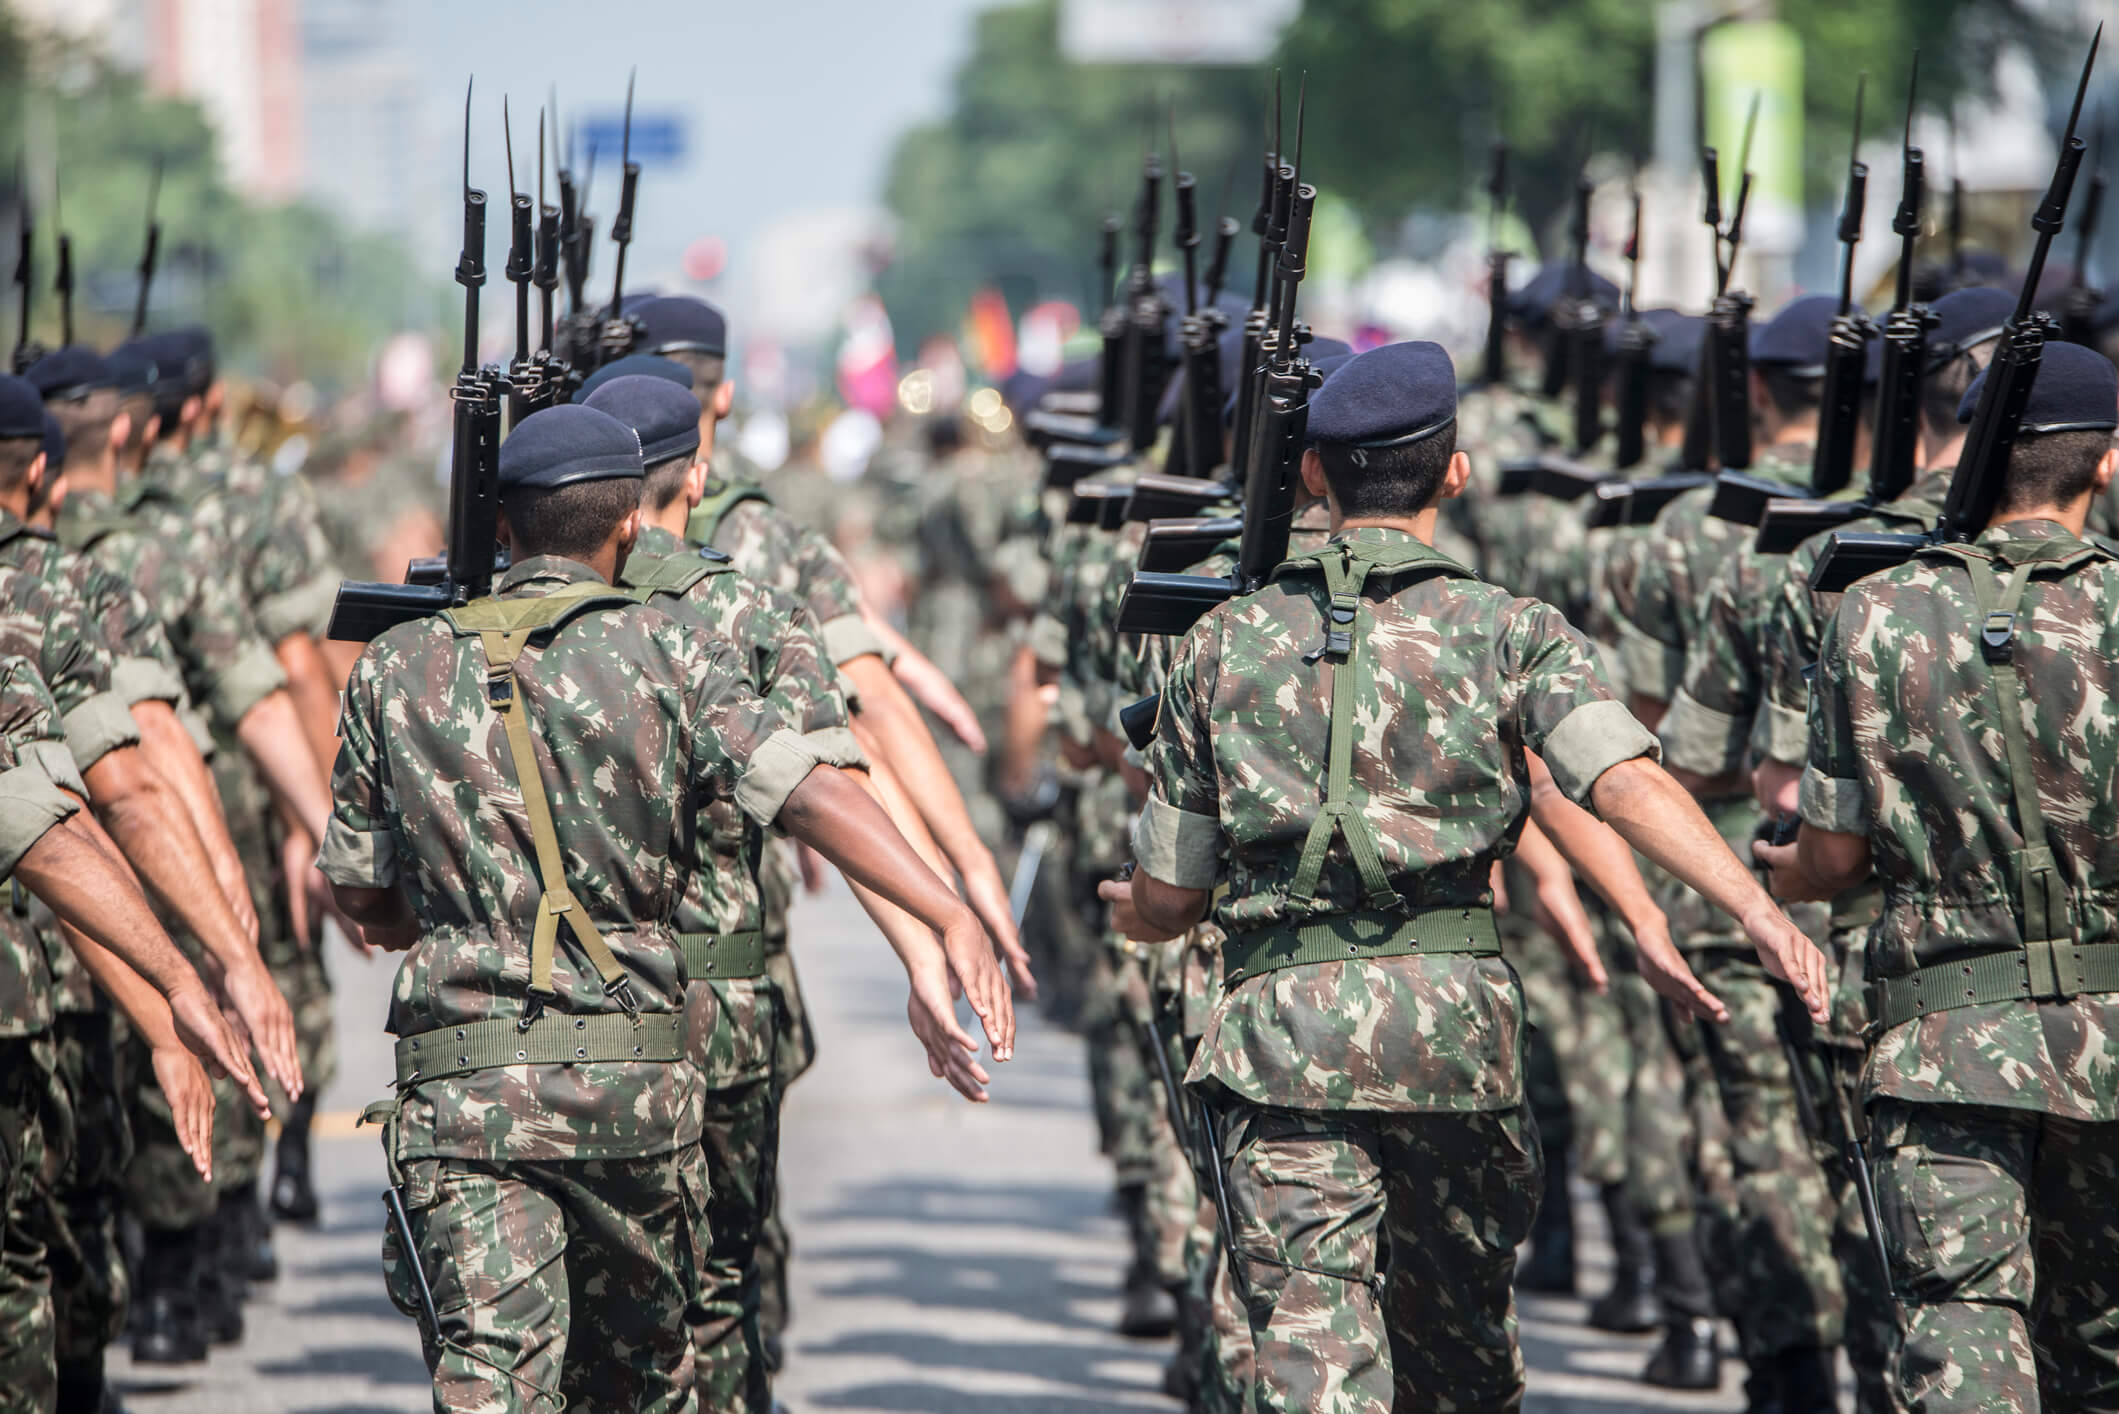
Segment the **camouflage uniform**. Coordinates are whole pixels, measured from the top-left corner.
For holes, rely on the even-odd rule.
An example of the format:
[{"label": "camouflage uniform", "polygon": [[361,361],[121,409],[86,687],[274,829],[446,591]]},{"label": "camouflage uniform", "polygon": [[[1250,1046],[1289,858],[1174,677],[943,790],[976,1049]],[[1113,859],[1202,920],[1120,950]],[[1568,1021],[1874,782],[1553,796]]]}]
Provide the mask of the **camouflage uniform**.
[{"label": "camouflage uniform", "polygon": [[[1149,766],[1155,785],[1135,838],[1143,870],[1187,889],[1226,883],[1214,916],[1228,934],[1225,986],[1188,1078],[1224,1112],[1223,1149],[1257,1352],[1256,1409],[1381,1410],[1397,1407],[1512,1409],[1523,1393],[1510,1286],[1515,1249],[1534,1218],[1543,1164],[1523,1097],[1521,993],[1491,926],[1490,866],[1510,850],[1529,806],[1526,749],[1543,753],[1563,789],[1581,800],[1605,768],[1656,749],[1602,681],[1588,644],[1551,609],[1473,582],[1468,573],[1401,532],[1366,528],[1284,568],[1268,588],[1210,613],[1176,652]],[[1303,659],[1324,642],[1328,589],[1361,597],[1350,649],[1327,674]],[[1343,544],[1378,567],[1349,589]]]},{"label": "camouflage uniform", "polygon": [[[53,1080],[50,979],[42,950],[11,908],[0,930],[0,1410],[10,1414],[43,1414],[56,1401],[53,1295],[53,1230],[47,1186],[51,1126],[64,1127],[63,1092]],[[30,656],[0,655],[0,878],[11,876],[19,860],[51,828],[78,811],[85,789],[66,744],[62,714]]]},{"label": "camouflage uniform", "polygon": [[[398,1037],[398,1095],[386,1105],[386,1153],[410,1209],[415,1253],[384,1247],[394,1300],[411,1311],[408,1257],[432,1280],[443,1327],[428,1346],[438,1408],[525,1408],[554,1396],[656,1412],[691,1407],[694,1373],[684,1317],[707,1241],[698,1072],[685,1057],[686,961],[669,923],[707,849],[698,831],[723,802],[770,823],[815,757],[747,687],[733,649],[656,606],[635,604],[571,560],[532,556],[509,569],[493,601],[389,630],[365,650],[349,681],[333,783],[334,813],[319,863],[339,885],[406,890],[422,935],[398,972],[388,1028]],[[492,691],[473,613],[556,596],[580,596],[515,659],[511,692]],[[578,926],[557,929],[546,906],[563,886],[602,939],[602,956]],[[533,763],[519,759],[493,699],[524,713]],[[465,1031],[498,1036],[489,1053],[462,1061]],[[542,857],[568,861],[565,880],[543,878]],[[521,1062],[533,1047],[554,1063]],[[540,813],[556,837],[538,841]]]},{"label": "camouflage uniform", "polygon": [[[708,1205],[710,1240],[697,1301],[691,1312],[700,1402],[704,1408],[770,1414],[768,1375],[758,1323],[761,1290],[756,1256],[774,1192],[779,1117],[772,1062],[778,1038],[779,987],[763,970],[762,908],[756,869],[766,841],[762,832],[733,807],[719,803],[706,823],[711,865],[695,873],[674,921],[688,956],[691,1055],[704,1087],[703,1153],[713,1190]],[[624,570],[627,585],[659,588],[654,604],[737,649],[747,687],[767,700],[825,764],[854,767],[865,763],[849,729],[846,701],[814,635],[812,618],[801,602],[751,581],[718,556],[708,559],[667,531],[646,526]]]},{"label": "camouflage uniform", "polygon": [[2110,1292],[2119,1246],[2111,1199],[2119,1180],[2119,1079],[2108,1040],[2119,1022],[2111,901],[2119,885],[2115,700],[2119,700],[2119,562],[2048,520],[2022,520],[1990,527],[1968,546],[1939,547],[1850,588],[1822,635],[1801,811],[1808,825],[1867,837],[1886,901],[1866,959],[1876,1017],[1864,1083],[1885,1237],[1907,1324],[1895,1382],[1911,1410],[2109,1409],[2119,1402],[2119,1309]]}]

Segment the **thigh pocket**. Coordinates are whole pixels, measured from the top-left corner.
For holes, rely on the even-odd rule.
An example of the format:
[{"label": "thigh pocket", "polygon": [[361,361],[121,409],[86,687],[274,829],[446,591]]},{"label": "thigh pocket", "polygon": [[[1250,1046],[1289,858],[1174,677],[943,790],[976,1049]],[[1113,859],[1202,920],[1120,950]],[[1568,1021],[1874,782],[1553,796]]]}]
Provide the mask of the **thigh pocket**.
[{"label": "thigh pocket", "polygon": [[402,1198],[414,1248],[408,1253],[394,1217],[386,1221],[381,1251],[386,1288],[392,1304],[402,1313],[424,1323],[426,1314],[419,1290],[422,1276],[439,1315],[460,1309],[468,1302],[459,1275],[458,1225],[443,1159],[422,1159],[402,1162]]},{"label": "thigh pocket", "polygon": [[1878,1203],[1900,1293],[1912,1299],[1974,1301],[2028,1308],[2031,1292],[2029,1229],[2023,1185],[2033,1128],[2013,1119],[1964,1107],[1896,1105],[1884,1101],[1875,1110]]}]

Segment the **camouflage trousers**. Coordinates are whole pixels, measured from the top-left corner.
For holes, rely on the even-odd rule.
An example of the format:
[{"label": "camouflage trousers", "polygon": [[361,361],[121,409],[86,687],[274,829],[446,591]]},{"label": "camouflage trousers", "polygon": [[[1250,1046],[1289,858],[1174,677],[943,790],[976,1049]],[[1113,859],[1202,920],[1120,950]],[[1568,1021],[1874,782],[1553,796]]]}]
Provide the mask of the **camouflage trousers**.
[{"label": "camouflage trousers", "polygon": [[1689,958],[1702,982],[1728,1006],[1729,1019],[1720,1025],[1675,1020],[1670,1034],[1685,1064],[1694,1121],[1702,1242],[1720,1308],[1736,1323],[1745,1359],[1756,1366],[1789,1349],[1839,1346],[1844,1332],[1847,1297],[1836,1249],[1841,1207],[1798,1106],[1793,1076],[1780,1033],[1782,994],[1751,953],[1708,948]]},{"label": "camouflage trousers", "polygon": [[[634,1159],[533,1162],[425,1159],[401,1163],[414,1254],[428,1279],[441,1321],[440,1339],[424,1336],[435,1410],[486,1414],[573,1409],[678,1414],[696,1407],[692,1347],[685,1318],[704,1247],[707,1186],[703,1153],[694,1145],[676,1153]],[[388,1292],[399,1309],[419,1319],[415,1281],[394,1232],[385,1232],[383,1261]]]},{"label": "camouflage trousers", "polygon": [[1388,1414],[1389,1410],[1510,1411],[1520,1406],[1524,1383],[1513,1296],[1514,1252],[1531,1228],[1543,1183],[1543,1157],[1528,1107],[1477,1113],[1298,1112],[1230,1105],[1224,1115],[1222,1152],[1257,1365],[1252,1408],[1260,1414]]},{"label": "camouflage trousers", "polygon": [[1894,1382],[1912,1414],[1946,1411],[2085,1411],[2119,1409],[2119,1203],[2119,1122],[2079,1122],[2026,1110],[1905,1102],[1883,1097],[1872,1101],[1873,1161],[1885,1236],[1908,1324]]},{"label": "camouflage trousers", "polygon": [[112,1015],[107,1012],[63,1012],[55,1020],[54,1034],[57,1080],[71,1116],[69,1142],[53,1141],[53,1194],[59,1229],[53,1252],[56,1359],[61,1367],[95,1362],[122,1331],[130,1284],[119,1235],[123,1178],[132,1151],[125,1100],[119,1085],[117,1048]]},{"label": "camouflage trousers", "polygon": [[1114,1165],[1118,1187],[1146,1187],[1155,1181],[1158,1171],[1157,1115],[1168,1109],[1158,1090],[1149,1055],[1140,1044],[1138,1022],[1145,1013],[1145,981],[1138,959],[1122,953],[1116,941],[1105,941],[1090,975],[1082,1018],[1092,1099],[1102,1152]]},{"label": "camouflage trousers", "polygon": [[54,1119],[53,1056],[48,1037],[0,1039],[0,1414],[46,1414],[56,1401],[55,1330],[51,1252],[54,1224],[48,1189],[47,1129]]},{"label": "camouflage trousers", "polygon": [[[320,932],[306,948],[289,938],[277,943],[261,942],[268,968],[293,1012],[297,1049],[307,1092],[320,1095],[337,1077],[338,1061],[330,979],[324,962]],[[265,1080],[276,1118],[284,1120],[290,1104],[268,1075]]]},{"label": "camouflage trousers", "polygon": [[[817,1050],[815,1035],[790,949],[790,912],[800,879],[786,847],[774,845],[766,849],[760,873],[768,977],[774,985],[779,1004],[779,1027],[775,1038],[772,1080],[774,1112],[777,1116],[790,1086],[814,1064]],[[792,1255],[792,1240],[781,1213],[775,1162],[756,1257],[760,1287],[759,1326],[761,1341],[776,1349],[791,1316],[788,1270]]]},{"label": "camouflage trousers", "polygon": [[694,1347],[698,1396],[701,1408],[729,1414],[771,1414],[770,1385],[760,1327],[762,1285],[758,1262],[764,1230],[776,1193],[779,1106],[770,1076],[707,1092],[701,1148],[712,1187],[707,1206],[708,1236],[697,1296],[688,1313]]},{"label": "camouflage trousers", "polygon": [[231,1080],[214,1080],[213,1183],[202,1180],[178,1138],[168,1101],[154,1080],[148,1047],[129,1033],[120,1050],[120,1076],[130,1104],[128,1116],[134,1147],[123,1180],[125,1206],[145,1227],[163,1230],[187,1229],[205,1222],[216,1210],[219,1195],[254,1183],[261,1169],[265,1150],[265,1127]]}]

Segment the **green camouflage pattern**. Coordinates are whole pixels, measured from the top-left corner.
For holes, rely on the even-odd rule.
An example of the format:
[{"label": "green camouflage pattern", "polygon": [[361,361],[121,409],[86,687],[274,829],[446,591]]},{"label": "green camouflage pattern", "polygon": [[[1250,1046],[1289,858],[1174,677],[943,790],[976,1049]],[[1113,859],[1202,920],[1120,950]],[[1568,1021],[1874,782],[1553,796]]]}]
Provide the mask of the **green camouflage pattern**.
[{"label": "green camouflage pattern", "polygon": [[2119,1308],[2112,1299],[2111,1274],[2119,1269],[2119,1229],[2111,1199],[2119,1187],[2119,1125],[2070,1119],[2018,1108],[1884,1100],[1873,1108],[1872,1149],[1884,1233],[1906,1322],[1893,1391],[1911,1414],[1977,1409],[2008,1414],[2112,1408],[2119,1399]]},{"label": "green camouflage pattern", "polygon": [[54,1152],[57,1170],[50,1193],[58,1234],[52,1250],[57,1362],[62,1366],[93,1361],[122,1333],[130,1283],[119,1234],[124,1173],[131,1159],[132,1145],[110,1012],[69,1012],[58,1017],[53,1030],[54,1070],[70,1121],[63,1152]]},{"label": "green camouflage pattern", "polygon": [[1460,545],[1471,546],[1477,559],[1464,562],[1488,581],[1523,594],[1531,593],[1532,559],[1570,510],[1561,503],[1542,496],[1501,497],[1498,492],[1503,466],[1560,446],[1568,413],[1527,382],[1471,388],[1459,393],[1456,444],[1470,458],[1473,476],[1463,495],[1442,505],[1438,520],[1438,547],[1444,526]]},{"label": "green camouflage pattern", "polygon": [[685,1314],[692,1336],[700,1408],[737,1414],[773,1414],[760,1318],[765,1284],[757,1258],[766,1222],[776,1199],[779,1105],[769,1074],[742,1083],[708,1085],[700,1146],[711,1187],[706,1206],[705,1241],[697,1288]]},{"label": "green camouflage pattern", "polygon": [[[429,1158],[404,1164],[402,1178],[414,1257],[429,1282],[441,1322],[440,1341],[423,1331],[436,1409],[489,1413],[560,1409],[627,1409],[644,1414],[680,1414],[698,1407],[684,1311],[704,1247],[707,1174],[696,1148],[671,1157],[492,1164],[464,1158]],[[421,1319],[408,1257],[394,1230],[386,1229],[382,1252],[387,1290],[400,1311]]]},{"label": "green camouflage pattern", "polygon": [[1259,1414],[1390,1414],[1393,1410],[1498,1411],[1517,1408],[1525,1388],[1512,1288],[1517,1246],[1528,1236],[1543,1182],[1543,1160],[1534,1123],[1522,1107],[1472,1114],[1306,1114],[1240,1105],[1225,1116],[1223,1155],[1257,1366],[1251,1408]]},{"label": "green camouflage pattern", "polygon": [[[1885,903],[1865,961],[1870,980],[2022,946],[2018,888],[2009,860],[2021,846],[1990,670],[1978,649],[1979,611],[1968,569],[1951,557],[1929,554],[1855,584],[1843,597],[1823,636],[1809,722],[1810,747],[1802,794],[1803,819],[1814,827],[1867,835]],[[2050,839],[2071,892],[2070,915],[2078,944],[2112,941],[2119,864],[2119,561],[2076,540],[2054,521],[2028,520],[1988,528],[1973,542],[2006,563],[2078,553],[2074,569],[2033,573],[2017,613],[2012,655],[2023,684],[2024,730]],[[2119,1060],[2107,1042],[2119,1020],[2119,994],[2084,994],[2065,1001],[1988,1003],[1929,1013],[1875,1038],[1864,1088],[1869,1097],[2030,1109],[2083,1122],[2119,1119]]]},{"label": "green camouflage pattern", "polygon": [[[530,645],[515,663],[518,700],[529,717],[574,899],[595,918],[645,1013],[683,1011],[686,974],[669,923],[701,858],[700,819],[713,804],[736,796],[782,719],[747,687],[734,648],[653,604],[591,605]],[[484,656],[478,639],[434,618],[399,626],[375,640],[356,663],[347,688],[332,790],[336,809],[320,863],[336,883],[373,888],[404,887],[423,937],[398,970],[388,1029],[400,1038],[467,1022],[520,1017],[526,1004],[536,881],[533,845],[502,723],[487,702]],[[697,1139],[697,1076],[689,1065],[602,1063],[500,1067],[415,1085],[404,1091],[396,1131],[398,1156],[544,1160],[634,1157]],[[565,929],[554,956],[552,1012],[578,1015],[615,1010],[586,955]],[[585,565],[535,556],[513,565],[497,590],[503,600],[597,580]],[[790,732],[773,742],[778,759],[808,760]]]},{"label": "green camouflage pattern", "polygon": [[338,583],[315,494],[302,476],[277,474],[261,462],[239,454],[225,442],[207,441],[179,452],[171,442],[153,448],[141,470],[141,478],[158,482],[191,506],[210,533],[232,548],[246,598],[268,643],[298,632],[322,635]]},{"label": "green camouflage pattern", "polygon": [[50,1208],[43,1184],[48,1161],[46,1133],[56,1095],[48,1040],[0,1039],[0,1240],[4,1240],[4,1260],[0,1260],[0,1408],[11,1414],[40,1414],[55,1407],[57,1389]]},{"label": "green camouflage pattern", "polygon": [[[1358,694],[1352,780],[1392,885],[1410,907],[1489,908],[1491,864],[1511,852],[1529,806],[1527,748],[1551,757],[1564,788],[1584,795],[1605,766],[1654,750],[1652,740],[1612,697],[1587,642],[1549,607],[1461,577],[1396,577],[1379,569],[1368,580],[1362,661],[1378,665]],[[1358,911],[1365,902],[1343,838],[1335,837],[1313,904],[1294,904],[1288,894],[1312,820],[1324,802],[1331,675],[1302,661],[1321,639],[1325,594],[1321,575],[1294,572],[1207,615],[1177,651],[1165,689],[1160,734],[1147,759],[1154,790],[1144,830],[1161,810],[1181,813],[1185,829],[1219,831],[1220,874],[1230,887],[1216,905],[1215,922],[1232,934],[1302,918]],[[1288,968],[1246,979],[1226,993],[1190,1076],[1260,1104],[1337,1109],[1508,1109],[1521,1101],[1519,985],[1500,958],[1410,957]],[[1411,541],[1401,532],[1364,528],[1351,543],[1385,549]],[[1580,709],[1591,709],[1555,742],[1555,734]]]},{"label": "green camouflage pattern", "polygon": [[[849,563],[824,535],[806,526],[766,500],[749,499],[732,506],[711,528],[696,512],[684,538],[694,544],[707,544],[729,556],[736,569],[747,577],[803,602],[819,626],[818,632],[836,664],[880,647],[861,619],[861,598]],[[709,498],[720,488],[718,482],[708,482]]]}]

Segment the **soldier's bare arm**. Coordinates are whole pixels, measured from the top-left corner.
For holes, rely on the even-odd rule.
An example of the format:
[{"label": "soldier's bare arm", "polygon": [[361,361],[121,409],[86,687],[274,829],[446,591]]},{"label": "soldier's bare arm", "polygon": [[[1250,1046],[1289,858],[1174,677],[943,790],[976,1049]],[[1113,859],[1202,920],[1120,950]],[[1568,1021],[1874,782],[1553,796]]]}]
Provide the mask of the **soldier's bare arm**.
[{"label": "soldier's bare arm", "polygon": [[331,798],[292,698],[283,687],[264,696],[236,723],[235,735],[258,768],[269,790],[315,838],[323,838],[331,808]]},{"label": "soldier's bare arm", "polygon": [[942,670],[888,624],[870,616],[869,626],[893,652],[891,671],[910,696],[945,725],[970,750],[983,755],[988,744],[974,709]]},{"label": "soldier's bare arm", "polygon": [[338,714],[338,687],[314,637],[306,631],[297,630],[280,638],[274,645],[274,653],[287,676],[289,696],[301,720],[319,773],[327,771],[336,753],[335,726]]},{"label": "soldier's bare arm", "polygon": [[1526,823],[1514,855],[1529,873],[1535,885],[1531,908],[1533,921],[1564,948],[1571,960],[1601,994],[1608,990],[1608,979],[1591,925],[1575,886],[1573,870],[1551,837],[1533,820]]},{"label": "soldier's bare arm", "polygon": [[1147,942],[1163,941],[1181,935],[1204,918],[1211,902],[1211,891],[1181,887],[1155,878],[1143,869],[1136,868],[1130,880],[1108,880],[1099,884],[1099,896],[1113,905],[1112,926],[1127,938]]},{"label": "soldier's bare arm", "polygon": [[130,711],[141,734],[141,749],[177,794],[208,857],[212,876],[246,936],[256,942],[258,922],[239,855],[235,849],[210,769],[171,703],[157,699],[146,699],[133,704]]},{"label": "soldier's bare arm", "polygon": [[1867,881],[1871,873],[1871,850],[1867,836],[1826,830],[1805,822],[1794,844],[1779,846],[1754,841],[1753,854],[1770,872],[1770,887],[1774,897],[1787,901],[1828,900]]}]

